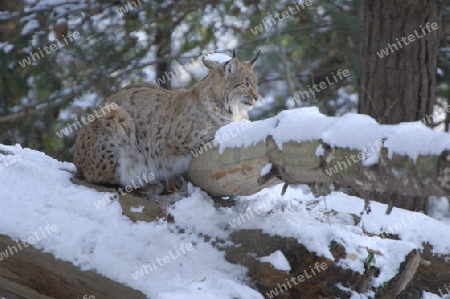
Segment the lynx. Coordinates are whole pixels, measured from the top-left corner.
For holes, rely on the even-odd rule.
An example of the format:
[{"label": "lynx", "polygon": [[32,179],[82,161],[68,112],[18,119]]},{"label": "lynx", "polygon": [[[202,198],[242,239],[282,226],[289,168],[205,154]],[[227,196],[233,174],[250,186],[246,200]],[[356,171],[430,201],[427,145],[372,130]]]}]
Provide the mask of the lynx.
[{"label": "lynx", "polygon": [[260,52],[249,62],[240,62],[234,50],[230,61],[220,63],[216,61],[203,59],[203,64],[209,71],[208,75],[193,88],[187,91],[173,90],[166,90],[155,85],[142,84],[129,86],[114,93],[103,101],[97,109],[115,103],[116,109],[110,111],[82,127],[77,137],[74,152],[74,163],[78,171],[88,182],[127,185],[134,179],[146,176],[150,173],[154,175],[154,183],[163,182],[172,176],[184,173],[187,171],[192,156],[191,152],[213,139],[216,131],[222,126],[233,121],[248,119],[248,111],[252,109],[258,98],[257,78],[253,71],[253,67],[257,61]]}]

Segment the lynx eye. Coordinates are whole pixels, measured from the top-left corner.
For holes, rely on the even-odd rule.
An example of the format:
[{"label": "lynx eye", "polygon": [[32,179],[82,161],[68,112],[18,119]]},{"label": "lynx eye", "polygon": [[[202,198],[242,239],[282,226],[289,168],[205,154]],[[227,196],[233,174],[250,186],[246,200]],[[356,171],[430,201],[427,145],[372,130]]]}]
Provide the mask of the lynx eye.
[{"label": "lynx eye", "polygon": [[252,89],[250,83],[248,82],[247,81],[246,86],[248,89]]}]

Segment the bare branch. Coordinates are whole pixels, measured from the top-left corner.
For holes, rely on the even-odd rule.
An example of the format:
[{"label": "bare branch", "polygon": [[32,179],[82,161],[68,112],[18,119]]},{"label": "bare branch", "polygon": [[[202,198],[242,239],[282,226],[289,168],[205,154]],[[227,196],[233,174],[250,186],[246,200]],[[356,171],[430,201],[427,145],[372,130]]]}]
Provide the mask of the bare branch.
[{"label": "bare branch", "polygon": [[[293,85],[289,68],[286,57],[286,53],[285,49],[282,44],[280,33],[278,28],[278,24],[277,22],[274,26],[275,34],[277,39],[278,47],[280,52],[279,53],[286,76],[286,82],[291,95],[293,95],[295,92]],[[273,15],[275,15],[273,4],[273,0],[269,0],[269,4],[271,13]]]},{"label": "bare branch", "polygon": [[13,121],[33,115],[35,115],[52,108],[59,107],[64,105],[70,101],[77,95],[87,87],[82,85],[74,88],[73,87],[71,92],[63,95],[61,93],[55,94],[50,97],[48,102],[44,103],[40,103],[33,107],[27,107],[18,112],[0,117],[0,123],[3,123]]}]

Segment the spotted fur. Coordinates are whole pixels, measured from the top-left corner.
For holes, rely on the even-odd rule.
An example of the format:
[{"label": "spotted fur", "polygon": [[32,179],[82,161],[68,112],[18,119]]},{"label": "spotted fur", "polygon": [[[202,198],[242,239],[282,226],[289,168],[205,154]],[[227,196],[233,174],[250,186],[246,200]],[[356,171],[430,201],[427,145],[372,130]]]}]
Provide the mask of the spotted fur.
[{"label": "spotted fur", "polygon": [[191,152],[213,139],[218,128],[230,122],[248,118],[248,111],[252,109],[258,98],[257,78],[252,70],[257,59],[258,55],[251,62],[241,63],[236,56],[224,63],[203,59],[203,63],[209,70],[209,74],[191,90],[166,90],[155,85],[142,84],[125,87],[105,99],[97,109],[116,103],[119,107],[108,112],[82,127],[77,137],[74,153],[74,162],[78,171],[88,182],[127,185],[132,181],[142,177],[144,173],[152,173],[156,176],[154,183],[165,180],[174,175],[186,172],[191,159]]}]

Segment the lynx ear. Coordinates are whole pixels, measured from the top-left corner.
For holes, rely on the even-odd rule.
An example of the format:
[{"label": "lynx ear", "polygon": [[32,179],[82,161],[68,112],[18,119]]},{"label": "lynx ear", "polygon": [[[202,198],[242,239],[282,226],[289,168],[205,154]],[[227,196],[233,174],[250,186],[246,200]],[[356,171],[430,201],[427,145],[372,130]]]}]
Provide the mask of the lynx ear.
[{"label": "lynx ear", "polygon": [[255,57],[248,63],[249,65],[249,66],[253,67],[256,63],[259,56],[261,52],[261,50],[258,50]]},{"label": "lynx ear", "polygon": [[239,62],[238,62],[237,58],[232,58],[232,59],[225,63],[224,68],[226,74],[228,74],[233,73],[237,71]]},{"label": "lynx ear", "polygon": [[202,61],[205,67],[209,69],[211,71],[217,68],[218,68],[219,64],[217,61],[215,61],[203,59]]}]

